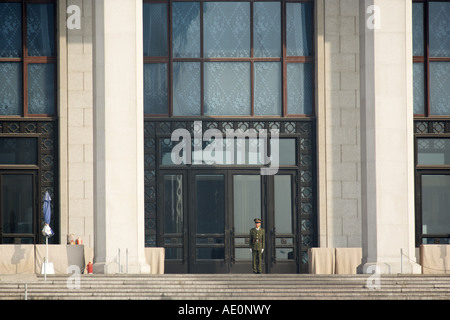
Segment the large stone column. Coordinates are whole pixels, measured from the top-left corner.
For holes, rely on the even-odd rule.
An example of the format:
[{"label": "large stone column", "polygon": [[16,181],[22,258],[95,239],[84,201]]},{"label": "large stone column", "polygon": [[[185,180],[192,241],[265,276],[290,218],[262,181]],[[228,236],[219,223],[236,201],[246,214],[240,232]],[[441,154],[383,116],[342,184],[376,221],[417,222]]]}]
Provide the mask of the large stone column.
[{"label": "large stone column", "polygon": [[142,0],[97,0],[92,2],[94,7],[94,128],[94,227],[95,231],[94,240],[94,273],[115,273],[119,271],[119,260],[124,268],[128,260],[128,272],[133,273],[148,273],[150,268],[145,260],[144,245],[144,177],[143,150],[143,95]]},{"label": "large stone column", "polygon": [[[367,273],[377,271],[381,273],[420,273],[420,266],[415,263],[414,219],[414,159],[413,136],[412,63],[412,2],[404,0],[360,0],[360,59],[361,81],[361,141],[362,203],[362,231],[363,263],[360,271]],[[368,268],[374,265],[380,269]]]}]

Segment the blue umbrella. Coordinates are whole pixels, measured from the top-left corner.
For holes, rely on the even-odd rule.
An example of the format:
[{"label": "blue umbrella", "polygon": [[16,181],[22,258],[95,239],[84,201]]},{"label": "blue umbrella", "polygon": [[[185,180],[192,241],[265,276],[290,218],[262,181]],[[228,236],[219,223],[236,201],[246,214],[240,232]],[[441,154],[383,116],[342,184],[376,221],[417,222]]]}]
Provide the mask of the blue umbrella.
[{"label": "blue umbrella", "polygon": [[45,225],[42,231],[43,234],[46,238],[46,256],[45,256],[43,265],[44,277],[44,278],[46,282],[47,268],[50,267],[50,273],[54,273],[53,269],[53,265],[48,263],[48,238],[54,235],[54,233],[50,227],[49,224],[50,224],[51,216],[51,208],[50,201],[51,203],[51,198],[48,192],[47,191],[44,197],[43,211],[44,217],[44,221]]},{"label": "blue umbrella", "polygon": [[51,198],[48,192],[49,191],[47,191],[44,197],[43,211],[44,217],[44,221],[45,225],[43,231],[44,236],[49,237],[54,235],[54,233],[50,227],[49,224],[50,224],[51,216],[51,204],[50,206]]}]

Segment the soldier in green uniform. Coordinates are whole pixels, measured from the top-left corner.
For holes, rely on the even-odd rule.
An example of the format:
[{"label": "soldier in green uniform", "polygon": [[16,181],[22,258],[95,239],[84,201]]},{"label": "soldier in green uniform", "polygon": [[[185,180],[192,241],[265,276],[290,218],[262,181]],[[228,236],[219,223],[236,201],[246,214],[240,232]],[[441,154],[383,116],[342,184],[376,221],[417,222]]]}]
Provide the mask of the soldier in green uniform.
[{"label": "soldier in green uniform", "polygon": [[265,232],[263,228],[261,228],[261,220],[257,218],[254,219],[255,227],[250,230],[250,248],[252,252],[252,265],[253,273],[262,273],[262,253],[264,252],[265,244]]}]

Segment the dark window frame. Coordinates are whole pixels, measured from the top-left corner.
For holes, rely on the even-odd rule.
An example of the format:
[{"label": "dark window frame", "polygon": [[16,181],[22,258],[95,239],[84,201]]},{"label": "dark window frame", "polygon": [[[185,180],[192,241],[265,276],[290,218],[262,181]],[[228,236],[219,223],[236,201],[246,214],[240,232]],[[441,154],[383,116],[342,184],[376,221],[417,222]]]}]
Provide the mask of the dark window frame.
[{"label": "dark window frame", "polygon": [[[164,117],[186,118],[193,117],[207,117],[204,112],[204,66],[205,62],[250,62],[250,100],[251,108],[250,115],[231,116],[223,115],[211,115],[212,117],[225,118],[234,117],[243,118],[256,117],[267,118],[282,117],[313,118],[316,116],[315,80],[316,80],[315,69],[315,31],[314,0],[273,0],[273,2],[280,2],[281,6],[281,57],[269,58],[254,57],[253,24],[253,3],[266,1],[247,0],[242,2],[250,2],[250,57],[240,58],[204,58],[203,31],[203,4],[212,0],[143,0],[143,3],[164,3],[168,4],[167,16],[168,44],[168,57],[152,57],[144,56],[144,64],[157,63],[166,63],[167,67],[168,112],[164,114],[144,114],[145,118]],[[174,58],[172,47],[172,2],[200,2],[200,58]],[[173,62],[200,62],[200,85],[201,89],[200,96],[200,116],[173,116]],[[255,115],[255,103],[254,99],[255,85],[255,73],[254,62],[281,62],[282,67],[281,88],[281,116],[273,115]],[[311,3],[312,7],[311,28],[311,56],[287,56],[286,47],[287,42],[286,25],[286,3]],[[313,65],[312,80],[312,110],[311,114],[288,114],[287,97],[287,65],[291,63],[310,63]],[[221,2],[224,0],[214,0],[213,1]]]},{"label": "dark window frame", "polygon": [[422,175],[450,175],[450,165],[443,164],[439,165],[425,164],[418,164],[418,144],[420,139],[450,139],[450,120],[440,118],[442,119],[433,119],[429,118],[418,120],[417,118],[414,123],[414,132],[415,156],[414,160],[415,170],[415,238],[416,248],[423,244],[429,244],[428,240],[424,239],[432,239],[433,243],[446,243],[446,239],[450,239],[450,234],[424,234],[422,228]]},{"label": "dark window frame", "polygon": [[[58,5],[57,0],[7,0],[6,3],[17,3],[21,4],[22,16],[22,57],[16,58],[18,57],[10,58],[0,57],[0,63],[5,62],[18,62],[22,64],[22,114],[18,115],[0,115],[0,117],[8,119],[13,118],[41,118],[45,117],[52,118],[56,117],[58,112],[57,88],[58,70],[57,61],[58,53],[57,40],[58,34],[57,30],[58,18]],[[54,4],[55,8],[54,17],[54,36],[55,56],[28,56],[27,37],[27,4]],[[54,64],[54,77],[55,81],[54,86],[55,86],[54,95],[55,102],[53,114],[30,114],[28,108],[28,64]]]},{"label": "dark window frame", "polygon": [[424,108],[423,113],[414,114],[414,118],[429,118],[427,117],[439,118],[450,117],[450,113],[447,115],[431,115],[431,107],[430,94],[431,90],[430,85],[430,62],[450,62],[450,57],[430,57],[429,48],[429,4],[432,2],[443,2],[450,3],[450,0],[413,0],[413,4],[416,3],[423,3],[423,28],[424,40],[423,38],[424,46],[423,50],[424,56],[413,56],[413,64],[418,63],[423,63],[424,69]]}]

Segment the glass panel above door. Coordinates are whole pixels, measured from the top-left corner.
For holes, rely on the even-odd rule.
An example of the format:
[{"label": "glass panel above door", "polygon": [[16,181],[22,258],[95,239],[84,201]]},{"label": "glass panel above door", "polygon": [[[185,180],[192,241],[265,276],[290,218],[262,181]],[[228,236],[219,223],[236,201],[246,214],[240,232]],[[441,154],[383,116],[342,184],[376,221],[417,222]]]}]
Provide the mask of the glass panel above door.
[{"label": "glass panel above door", "polygon": [[442,138],[419,138],[417,144],[417,153],[418,165],[450,165],[450,139]]},{"label": "glass panel above door", "polygon": [[37,165],[38,149],[37,150],[38,138],[6,138],[0,137],[0,165]]}]

